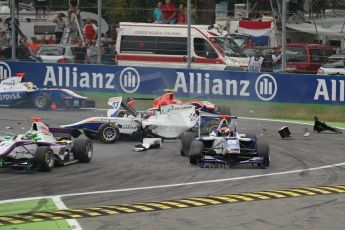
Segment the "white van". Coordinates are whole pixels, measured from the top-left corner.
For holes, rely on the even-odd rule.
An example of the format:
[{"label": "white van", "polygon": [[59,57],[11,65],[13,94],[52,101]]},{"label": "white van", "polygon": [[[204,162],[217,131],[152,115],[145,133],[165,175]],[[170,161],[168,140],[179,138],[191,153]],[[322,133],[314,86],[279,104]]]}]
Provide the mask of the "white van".
[{"label": "white van", "polygon": [[[187,68],[187,25],[152,24],[142,23],[120,23],[116,46],[118,65],[127,66],[143,66],[156,67],[179,68]],[[246,70],[248,66],[249,58],[244,54],[239,46],[230,38],[225,36],[221,36],[216,30],[208,30],[206,26],[201,26],[192,26],[191,35],[191,57],[192,55],[191,67],[195,69],[230,70]]]}]

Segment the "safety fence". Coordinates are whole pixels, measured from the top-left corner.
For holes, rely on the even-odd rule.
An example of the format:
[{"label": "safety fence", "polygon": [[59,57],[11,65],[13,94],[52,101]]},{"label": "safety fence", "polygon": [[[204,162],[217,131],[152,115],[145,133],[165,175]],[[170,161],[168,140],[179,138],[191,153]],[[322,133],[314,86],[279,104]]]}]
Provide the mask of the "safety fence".
[{"label": "safety fence", "polygon": [[[329,60],[329,57],[344,50],[345,20],[345,4],[338,0],[208,0],[151,0],[147,1],[137,0],[78,0],[70,1],[50,0],[43,1],[31,0],[20,0],[13,2],[15,7],[12,13],[8,1],[0,2],[0,43],[1,47],[0,57],[4,60],[14,59],[21,61],[42,61],[56,63],[105,64],[116,65],[118,61],[127,61],[136,62],[138,66],[142,66],[143,53],[152,61],[159,54],[181,59],[188,67],[195,68],[189,63],[198,62],[213,62],[223,54],[244,70],[250,69],[250,58],[257,54],[262,57],[261,72],[272,72],[276,66],[288,72],[316,73],[325,62],[331,68],[344,67],[344,55],[338,55]],[[134,27],[142,29],[141,34],[134,35],[130,30],[120,32],[124,22],[134,23]],[[188,16],[194,29],[189,40],[187,30]],[[276,64],[273,47],[283,47],[276,52],[278,57],[282,50],[282,54]],[[176,24],[181,27],[169,27],[165,33],[163,27],[167,24]],[[144,29],[156,24],[157,28],[149,31]],[[207,36],[206,41],[193,39],[205,36]],[[60,48],[52,47],[56,43],[62,44]],[[12,36],[12,25],[15,29],[15,36]],[[201,30],[202,34],[196,34],[195,30]],[[223,37],[220,42],[214,37]],[[304,44],[319,44],[309,47]],[[144,66],[155,66],[153,62]],[[137,23],[149,23],[146,26]],[[297,47],[291,45],[298,43]],[[286,7],[284,12],[284,2]]]}]

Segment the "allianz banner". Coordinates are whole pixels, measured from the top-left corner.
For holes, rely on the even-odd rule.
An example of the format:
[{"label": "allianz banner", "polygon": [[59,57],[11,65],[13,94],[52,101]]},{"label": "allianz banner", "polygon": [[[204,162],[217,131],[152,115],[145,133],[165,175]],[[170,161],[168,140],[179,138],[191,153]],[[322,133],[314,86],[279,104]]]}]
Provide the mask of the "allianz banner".
[{"label": "allianz banner", "polygon": [[77,91],[90,91],[116,93],[136,93],[153,95],[157,96],[163,93],[165,89],[174,89],[177,96],[181,96],[193,98],[197,97],[210,98],[217,98],[233,100],[265,101],[274,102],[308,103],[315,104],[337,104],[341,105],[345,104],[345,77],[292,74],[276,74],[241,72],[182,69],[162,68],[129,67],[98,65],[83,65],[63,64],[8,62],[0,62],[0,79],[13,75],[20,72],[25,73],[25,81],[31,81],[39,87],[49,87],[68,88]]}]

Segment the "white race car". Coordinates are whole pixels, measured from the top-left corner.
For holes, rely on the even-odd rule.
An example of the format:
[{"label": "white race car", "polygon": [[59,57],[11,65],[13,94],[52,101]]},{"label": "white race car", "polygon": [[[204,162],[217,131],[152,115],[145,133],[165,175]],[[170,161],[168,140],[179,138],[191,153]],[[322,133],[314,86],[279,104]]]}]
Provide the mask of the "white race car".
[{"label": "white race car", "polygon": [[[175,104],[167,105],[163,105],[157,110],[152,110],[142,113],[137,112],[129,103],[123,101],[122,97],[109,98],[108,104],[113,108],[108,110],[107,117],[93,117],[71,124],[61,126],[64,128],[69,128],[81,130],[83,131],[85,135],[91,139],[98,139],[104,143],[114,143],[121,137],[134,139],[139,140],[145,137],[159,137],[167,139],[177,138],[183,132],[195,126],[198,118],[195,112],[195,106],[191,105],[181,105]],[[126,114],[121,117],[118,116],[121,105],[126,110]]]},{"label": "white race car", "polygon": [[65,165],[78,162],[85,163],[89,163],[93,155],[93,144],[89,139],[83,138],[77,138],[81,133],[74,130],[58,128],[49,128],[48,126],[41,122],[39,118],[34,118],[31,129],[24,134],[22,134],[15,136],[6,136],[0,138],[0,168],[6,167],[21,168],[26,168],[29,172],[35,168],[39,171],[49,171],[56,165]]}]

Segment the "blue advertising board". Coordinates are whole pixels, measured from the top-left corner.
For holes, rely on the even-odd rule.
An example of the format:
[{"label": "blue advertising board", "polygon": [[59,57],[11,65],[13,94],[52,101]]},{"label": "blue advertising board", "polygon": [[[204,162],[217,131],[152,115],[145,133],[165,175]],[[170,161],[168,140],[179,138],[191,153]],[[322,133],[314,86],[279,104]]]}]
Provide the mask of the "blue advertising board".
[{"label": "blue advertising board", "polygon": [[31,81],[39,87],[49,87],[68,88],[77,91],[87,91],[117,93],[135,93],[155,95],[161,95],[167,88],[176,90],[176,96],[193,97],[216,98],[234,100],[298,103],[321,104],[332,104],[345,105],[345,78],[340,76],[328,76],[293,74],[277,74],[223,71],[159,68],[130,67],[99,65],[85,65],[63,64],[8,62],[0,62],[0,79],[6,77],[13,75],[19,72],[25,72],[25,81]]}]

